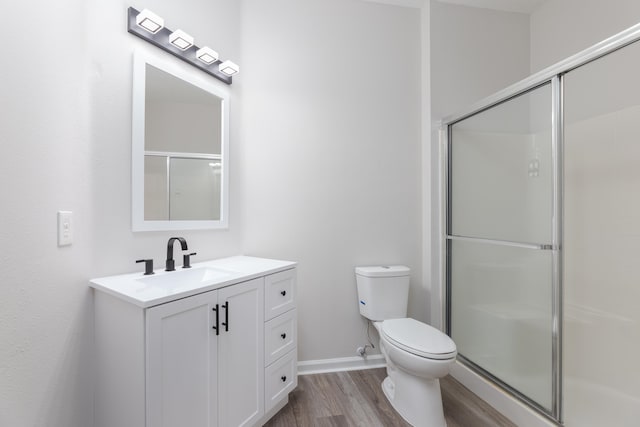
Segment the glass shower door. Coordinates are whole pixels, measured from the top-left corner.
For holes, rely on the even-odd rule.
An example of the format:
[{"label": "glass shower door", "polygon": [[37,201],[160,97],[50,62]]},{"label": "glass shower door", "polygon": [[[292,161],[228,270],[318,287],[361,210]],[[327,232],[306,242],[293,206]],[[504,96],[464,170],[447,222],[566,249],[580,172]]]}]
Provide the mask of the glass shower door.
[{"label": "glass shower door", "polygon": [[558,343],[557,302],[559,251],[558,233],[557,172],[556,156],[557,144],[553,122],[558,82],[554,80],[455,123],[449,126],[448,166],[447,264],[448,316],[447,321],[448,331],[457,345],[461,360],[472,368],[490,376],[507,389],[549,415],[557,417],[556,398],[558,391]]}]

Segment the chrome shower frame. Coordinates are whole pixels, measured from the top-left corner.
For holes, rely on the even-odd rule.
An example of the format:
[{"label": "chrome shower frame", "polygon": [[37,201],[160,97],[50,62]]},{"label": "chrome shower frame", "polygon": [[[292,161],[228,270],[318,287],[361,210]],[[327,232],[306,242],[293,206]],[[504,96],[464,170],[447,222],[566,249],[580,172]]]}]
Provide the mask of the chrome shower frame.
[{"label": "chrome shower frame", "polygon": [[[447,333],[451,335],[451,240],[482,240],[505,245],[552,251],[552,369],[552,407],[548,410],[463,356],[458,356],[461,363],[500,387],[506,392],[524,403],[555,423],[563,424],[563,356],[562,352],[563,326],[563,207],[564,203],[563,184],[564,144],[563,85],[564,75],[570,71],[596,60],[640,40],[640,23],[496,93],[472,105],[459,113],[445,117],[438,123],[440,140],[435,142],[440,145],[442,175],[440,177],[442,191],[440,197],[440,244],[441,252],[440,279],[444,296],[441,301],[442,319]],[[454,124],[547,84],[551,84],[552,160],[553,173],[552,186],[553,197],[552,240],[551,245],[539,245],[514,242],[503,242],[486,239],[471,239],[453,235],[451,231],[451,130]]]}]

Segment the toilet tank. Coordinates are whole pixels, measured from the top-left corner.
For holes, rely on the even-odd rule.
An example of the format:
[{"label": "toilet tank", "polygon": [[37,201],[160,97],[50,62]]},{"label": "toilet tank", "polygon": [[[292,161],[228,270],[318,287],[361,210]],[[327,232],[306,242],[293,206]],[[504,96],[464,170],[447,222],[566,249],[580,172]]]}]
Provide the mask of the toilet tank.
[{"label": "toilet tank", "polygon": [[369,319],[375,321],[397,318],[404,318],[407,314],[407,309],[410,275],[410,268],[400,265],[392,266],[367,266],[355,268],[360,314]]}]

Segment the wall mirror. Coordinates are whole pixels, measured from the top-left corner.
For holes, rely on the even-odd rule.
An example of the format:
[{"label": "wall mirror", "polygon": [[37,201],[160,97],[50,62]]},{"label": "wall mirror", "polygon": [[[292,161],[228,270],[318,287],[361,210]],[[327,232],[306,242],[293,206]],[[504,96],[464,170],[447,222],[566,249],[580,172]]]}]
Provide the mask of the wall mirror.
[{"label": "wall mirror", "polygon": [[229,92],[222,85],[205,75],[200,76],[198,71],[171,60],[162,59],[144,52],[135,52],[134,57],[132,131],[132,226],[134,231],[203,229],[226,228],[228,224],[228,176]]}]

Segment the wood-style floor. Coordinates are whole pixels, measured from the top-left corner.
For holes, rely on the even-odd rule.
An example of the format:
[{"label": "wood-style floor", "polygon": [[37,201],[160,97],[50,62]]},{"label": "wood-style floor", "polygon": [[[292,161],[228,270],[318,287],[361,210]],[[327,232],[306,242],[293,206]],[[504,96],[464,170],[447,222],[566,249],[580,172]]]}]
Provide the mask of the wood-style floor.
[{"label": "wood-style floor", "polygon": [[[387,400],[381,388],[381,383],[386,375],[386,368],[300,376],[298,387],[289,395],[289,403],[265,425],[271,427],[346,427],[351,426],[374,427],[411,427],[394,410]],[[441,386],[445,416],[448,427],[514,427],[516,426],[450,376],[449,376],[441,380]]]}]

